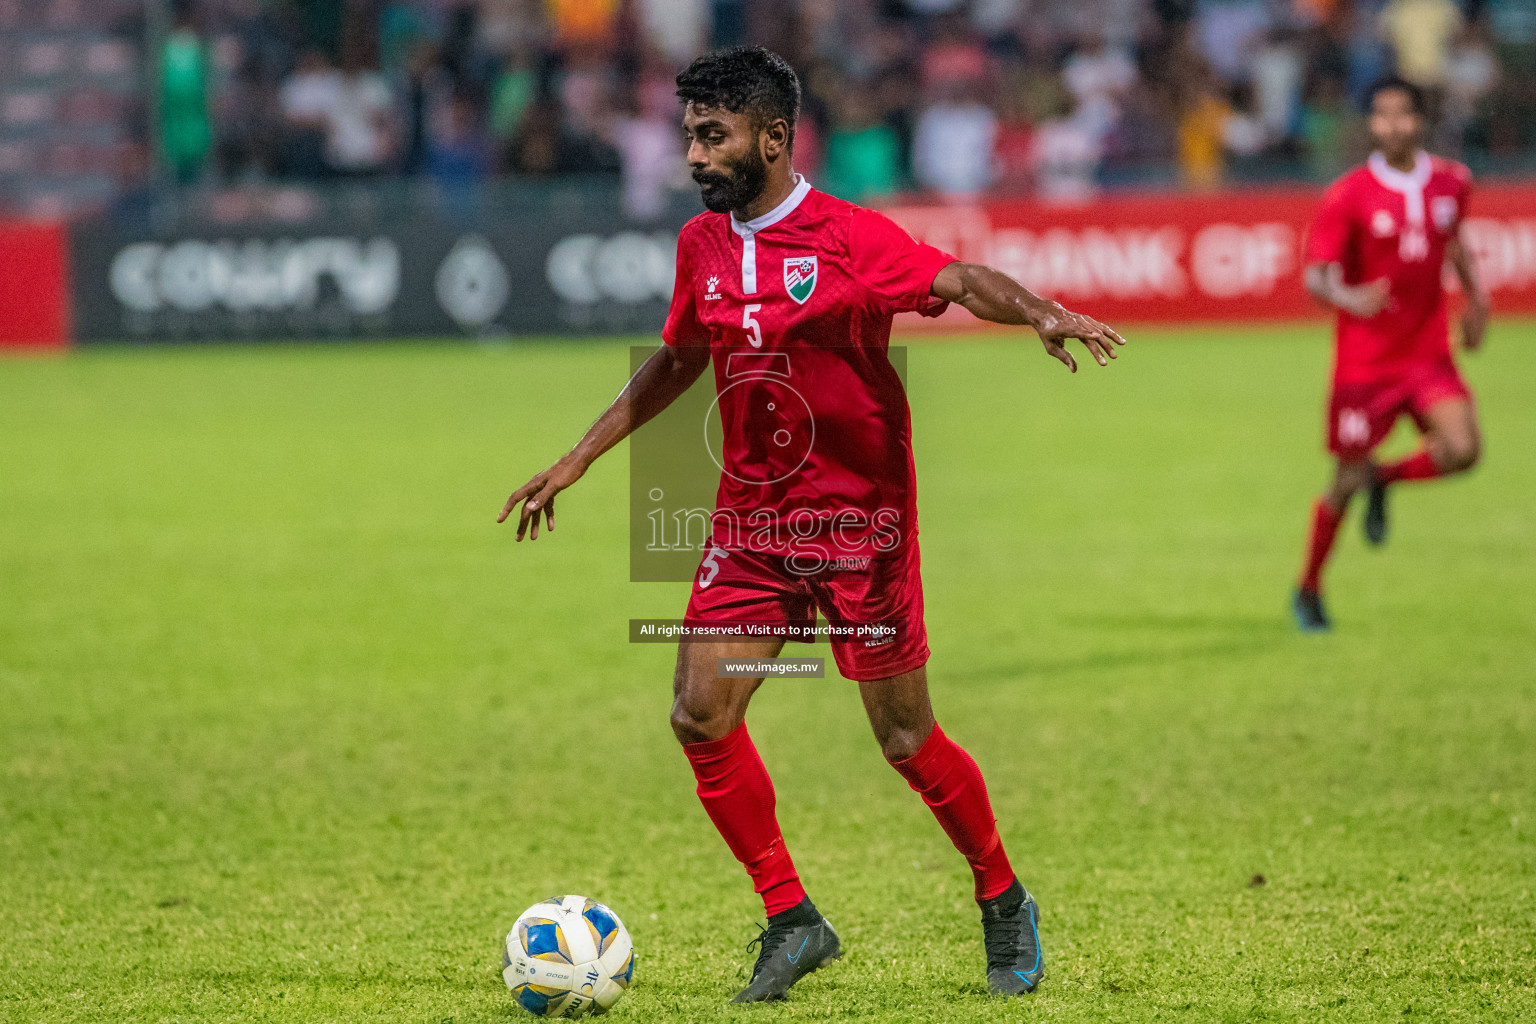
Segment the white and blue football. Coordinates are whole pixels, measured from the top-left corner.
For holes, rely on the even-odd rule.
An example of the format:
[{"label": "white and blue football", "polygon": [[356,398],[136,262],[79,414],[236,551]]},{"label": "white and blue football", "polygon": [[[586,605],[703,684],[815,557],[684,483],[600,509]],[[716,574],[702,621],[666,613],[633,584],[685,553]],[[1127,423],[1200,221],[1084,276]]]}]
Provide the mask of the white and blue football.
[{"label": "white and blue football", "polygon": [[521,1007],[536,1016],[570,1018],[605,1012],[617,1003],[629,986],[633,976],[634,956],[631,938],[618,916],[605,905],[579,895],[554,896],[529,908],[516,920],[504,943],[503,977]]}]

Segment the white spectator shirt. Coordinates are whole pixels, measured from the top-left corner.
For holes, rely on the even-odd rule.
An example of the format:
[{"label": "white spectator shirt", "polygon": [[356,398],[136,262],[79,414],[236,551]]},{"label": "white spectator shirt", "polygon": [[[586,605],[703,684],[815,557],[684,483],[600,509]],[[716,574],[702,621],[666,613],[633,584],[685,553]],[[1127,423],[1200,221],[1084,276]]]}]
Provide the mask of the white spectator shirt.
[{"label": "white spectator shirt", "polygon": [[1265,44],[1255,54],[1251,66],[1252,78],[1258,115],[1270,136],[1274,138],[1288,137],[1295,126],[1306,69],[1300,51],[1290,43],[1276,41]]},{"label": "white spectator shirt", "polygon": [[1198,4],[1196,8],[1195,27],[1202,54],[1222,79],[1229,82],[1242,80],[1247,77],[1247,61],[1252,41],[1270,25],[1270,15],[1264,0],[1223,0]]},{"label": "white spectator shirt", "polygon": [[284,116],[291,119],[328,119],[336,97],[340,73],[333,70],[319,72],[299,72],[290,77],[282,86],[279,96],[280,107]]},{"label": "white spectator shirt", "polygon": [[630,217],[642,220],[658,219],[666,210],[667,189],[679,178],[684,165],[679,161],[676,124],[669,120],[638,118],[619,118],[613,123],[613,138],[620,156],[624,210]]},{"label": "white spectator shirt", "polygon": [[284,84],[280,96],[280,105],[286,117],[304,119],[319,119],[326,125],[325,155],[331,166],[343,170],[365,170],[380,167],[388,157],[388,135],[379,125],[380,116],[388,113],[392,106],[392,95],[383,77],[370,72],[347,76],[338,71],[297,74]]},{"label": "white spectator shirt", "polygon": [[1039,125],[1034,142],[1034,158],[1037,194],[1043,201],[1063,203],[1085,202],[1096,194],[1096,172],[1103,153],[1100,135],[1078,117],[1046,121]]},{"label": "white spectator shirt", "polygon": [[1261,152],[1267,140],[1267,133],[1264,125],[1260,119],[1251,115],[1233,112],[1226,115],[1222,124],[1223,144],[1227,150],[1237,156],[1251,156]]},{"label": "white spectator shirt", "polygon": [[1478,43],[1469,43],[1453,47],[1445,64],[1447,94],[1459,110],[1464,109],[1469,113],[1476,102],[1492,89],[1498,78],[1498,64],[1485,45]]},{"label": "white spectator shirt", "polygon": [[1107,49],[1097,54],[1076,54],[1068,60],[1063,72],[1063,80],[1075,97],[1082,101],[1105,94],[1114,95],[1122,93],[1134,85],[1137,77],[1134,64],[1127,55],[1120,51]]},{"label": "white spectator shirt", "polygon": [[991,158],[997,133],[997,117],[989,107],[978,104],[937,104],[924,111],[917,125],[913,142],[913,173],[918,182],[945,195],[961,195],[978,192],[986,188],[991,182]]},{"label": "white spectator shirt", "polygon": [[1085,123],[1099,131],[1107,131],[1118,122],[1120,114],[1119,98],[1135,86],[1138,76],[1135,65],[1126,54],[1118,50],[1106,49],[1098,54],[1078,54],[1069,59],[1062,73],[1063,82],[1077,101],[1077,113]]}]

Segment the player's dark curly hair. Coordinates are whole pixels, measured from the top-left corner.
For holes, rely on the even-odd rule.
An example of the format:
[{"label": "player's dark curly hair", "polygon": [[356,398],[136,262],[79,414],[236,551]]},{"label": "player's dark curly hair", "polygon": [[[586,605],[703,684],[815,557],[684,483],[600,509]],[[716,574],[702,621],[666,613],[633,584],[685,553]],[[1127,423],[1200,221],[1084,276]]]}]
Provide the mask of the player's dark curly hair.
[{"label": "player's dark curly hair", "polygon": [[1415,113],[1422,118],[1427,115],[1427,100],[1425,91],[1419,86],[1393,73],[1379,78],[1372,82],[1367,89],[1364,98],[1364,107],[1368,114],[1377,95],[1384,91],[1400,91],[1406,94]]},{"label": "player's dark curly hair", "polygon": [[760,46],[743,46],[714,52],[698,57],[676,79],[678,96],[684,103],[723,108],[733,113],[747,113],[754,128],[759,128],[782,117],[789,126],[789,144],[792,149],[795,126],[801,104],[801,90],[797,74],[784,58]]}]

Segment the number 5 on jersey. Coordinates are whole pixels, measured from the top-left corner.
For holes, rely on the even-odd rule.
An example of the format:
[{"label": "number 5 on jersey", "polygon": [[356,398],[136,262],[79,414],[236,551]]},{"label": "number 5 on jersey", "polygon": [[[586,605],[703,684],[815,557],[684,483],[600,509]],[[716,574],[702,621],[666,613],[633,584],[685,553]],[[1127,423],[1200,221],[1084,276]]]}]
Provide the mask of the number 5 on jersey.
[{"label": "number 5 on jersey", "polygon": [[761,304],[749,304],[744,307],[743,327],[750,332],[749,341],[754,348],[762,348],[762,336],[760,326],[753,314],[761,309]]},{"label": "number 5 on jersey", "polygon": [[721,568],[717,559],[731,557],[729,552],[717,546],[711,546],[709,553],[701,564],[701,570],[698,582],[699,589],[707,589],[715,579]]}]

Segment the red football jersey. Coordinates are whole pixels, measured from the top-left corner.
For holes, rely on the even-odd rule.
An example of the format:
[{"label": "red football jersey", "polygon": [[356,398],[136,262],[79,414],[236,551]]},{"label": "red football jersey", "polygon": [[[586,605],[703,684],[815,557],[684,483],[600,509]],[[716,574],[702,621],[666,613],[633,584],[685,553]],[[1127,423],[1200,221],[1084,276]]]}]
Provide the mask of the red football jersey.
[{"label": "red football jersey", "polygon": [[1363,319],[1339,312],[1336,331],[1335,380],[1346,382],[1375,380],[1398,375],[1421,364],[1451,358],[1443,273],[1447,245],[1457,235],[1471,190],[1471,173],[1460,164],[1419,153],[1414,170],[1405,173],[1392,169],[1380,154],[1373,154],[1367,164],[1341,177],[1328,190],[1309,233],[1306,249],[1307,264],[1338,262],[1349,285],[1387,278],[1392,284],[1387,306],[1374,317]]},{"label": "red football jersey", "polygon": [[876,556],[895,550],[916,536],[915,483],[908,408],[903,383],[889,360],[888,345],[894,313],[913,310],[936,317],[948,304],[931,296],[933,278],[955,257],[916,241],[887,217],[814,190],[800,177],[792,194],[773,211],[747,223],[729,214],[706,212],[689,221],[679,235],[674,291],[662,338],[670,345],[710,345],[724,449],[716,454],[721,476],[712,536],[716,546],[781,554]]}]

